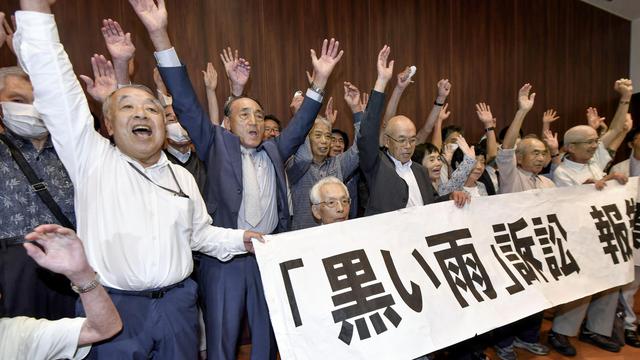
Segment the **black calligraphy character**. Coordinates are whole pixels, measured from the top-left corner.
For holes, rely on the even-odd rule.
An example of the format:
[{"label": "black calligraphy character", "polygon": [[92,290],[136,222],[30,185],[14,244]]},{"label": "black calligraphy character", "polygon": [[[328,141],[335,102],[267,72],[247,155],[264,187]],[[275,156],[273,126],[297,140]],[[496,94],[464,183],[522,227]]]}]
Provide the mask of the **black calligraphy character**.
[{"label": "black calligraphy character", "polygon": [[484,299],[476,287],[480,287],[482,291],[489,299],[493,299],[497,296],[490,279],[472,244],[466,244],[460,245],[456,242],[463,239],[472,238],[469,229],[459,229],[440,234],[429,236],[425,238],[430,248],[436,246],[447,243],[450,247],[442,250],[435,251],[434,254],[456,299],[463,308],[468,306],[468,303],[459,290],[470,291],[478,302],[484,301]]},{"label": "black calligraphy character", "polygon": [[623,221],[622,216],[616,204],[603,205],[601,209],[591,205],[591,210],[590,214],[595,221],[595,226],[599,233],[599,239],[601,243],[606,244],[603,248],[604,253],[610,255],[614,264],[620,263],[617,253],[620,253],[623,261],[626,262],[630,259],[631,255],[627,225]]},{"label": "black calligraphy character", "polygon": [[369,318],[377,334],[384,332],[387,328],[377,310],[385,309],[383,314],[396,328],[402,319],[392,307],[395,303],[391,295],[385,293],[384,287],[381,282],[371,283],[377,280],[364,250],[360,249],[323,259],[323,264],[333,292],[341,292],[332,296],[332,300],[335,306],[351,304],[331,312],[335,323],[342,322],[339,339],[350,345],[353,333],[353,325],[346,320],[358,317],[354,322],[361,340],[369,338],[370,334],[365,318],[360,316],[372,312]]},{"label": "black calligraphy character", "polygon": [[[562,276],[567,276],[572,273],[579,273],[580,269],[575,259],[567,247],[565,251],[567,240],[567,234],[558,219],[556,214],[549,214],[547,217],[547,224],[544,223],[541,217],[532,218],[536,238],[541,246],[547,265],[552,276],[557,280]],[[560,265],[558,265],[557,256],[560,260]]]}]

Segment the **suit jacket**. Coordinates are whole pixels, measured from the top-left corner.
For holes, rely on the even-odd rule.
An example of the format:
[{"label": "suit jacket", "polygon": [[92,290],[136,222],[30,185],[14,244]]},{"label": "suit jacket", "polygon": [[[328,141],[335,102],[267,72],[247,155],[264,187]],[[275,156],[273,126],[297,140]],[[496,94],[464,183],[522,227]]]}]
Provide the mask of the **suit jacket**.
[{"label": "suit jacket", "polygon": [[[407,183],[397,174],[394,163],[386,152],[379,149],[379,138],[380,124],[384,102],[384,94],[372,90],[368,105],[367,113],[363,119],[358,137],[358,144],[360,152],[360,167],[363,172],[369,188],[369,198],[365,211],[365,216],[373,215],[405,208],[409,197],[409,191]],[[436,197],[426,168],[417,163],[413,162],[411,168],[419,187],[424,204],[447,200],[449,196]]]},{"label": "suit jacket", "polygon": [[[237,228],[238,213],[242,199],[242,162],[239,138],[226,129],[212,124],[200,104],[190,81],[185,66],[179,67],[159,67],[160,73],[169,91],[173,96],[173,106],[179,121],[189,133],[198,155],[205,163],[207,174],[204,198],[209,212],[213,219],[214,225],[229,228]],[[277,194],[278,224],[274,232],[283,232],[289,229],[289,213],[284,163],[304,141],[307,134],[311,128],[322,104],[306,96],[300,108],[288,125],[278,137],[263,142],[256,150],[267,152],[275,169]]]}]

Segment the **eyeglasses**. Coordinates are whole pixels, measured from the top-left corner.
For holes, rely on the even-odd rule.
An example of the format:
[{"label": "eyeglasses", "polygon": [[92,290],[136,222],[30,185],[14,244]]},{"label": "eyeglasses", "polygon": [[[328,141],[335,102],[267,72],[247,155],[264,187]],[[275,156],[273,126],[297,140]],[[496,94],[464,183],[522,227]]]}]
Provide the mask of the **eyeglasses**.
[{"label": "eyeglasses", "polygon": [[417,138],[415,137],[399,139],[396,139],[387,134],[386,136],[393,140],[395,142],[401,145],[410,145],[412,146],[416,144],[417,140]]},{"label": "eyeglasses", "polygon": [[572,144],[585,144],[592,145],[597,144],[599,140],[597,139],[588,139],[590,140],[580,141],[572,142]]},{"label": "eyeglasses", "polygon": [[317,203],[316,205],[325,205],[330,208],[336,208],[339,202],[343,207],[345,207],[351,204],[351,199],[349,198],[344,198],[339,200],[333,199],[326,201]]},{"label": "eyeglasses", "polygon": [[332,137],[331,134],[324,134],[318,133],[314,133],[310,135],[316,140],[323,140],[332,141]]}]

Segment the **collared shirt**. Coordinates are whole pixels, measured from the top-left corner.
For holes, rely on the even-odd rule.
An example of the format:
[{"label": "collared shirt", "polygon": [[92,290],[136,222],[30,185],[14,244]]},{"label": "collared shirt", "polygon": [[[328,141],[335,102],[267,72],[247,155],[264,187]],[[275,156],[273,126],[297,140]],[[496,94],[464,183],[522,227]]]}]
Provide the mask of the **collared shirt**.
[{"label": "collared shirt", "polygon": [[499,190],[501,194],[512,193],[536,189],[552,188],[555,187],[554,183],[549,179],[543,176],[540,176],[524,170],[517,165],[516,152],[516,148],[508,149],[504,149],[500,148],[496,158],[496,163],[498,167],[500,182],[500,188]]},{"label": "collared shirt", "polygon": [[[11,155],[9,147],[0,140],[0,238],[22,236],[32,231],[34,227],[43,224],[59,222],[40,198],[32,189],[28,180]],[[39,153],[30,140],[23,139],[15,135],[6,128],[4,134],[21,152],[38,177],[46,184],[49,192],[64,214],[71,222],[75,223],[73,195],[73,186],[68,174],[54,149],[52,142],[49,138]]]},{"label": "collared shirt", "polygon": [[[287,164],[287,174],[291,182],[291,191],[294,210],[292,224],[292,230],[302,229],[317,226],[311,210],[311,204],[309,196],[310,191],[314,184],[323,178],[330,176],[334,176],[343,181],[357,170],[359,163],[359,158],[357,145],[357,141],[346,151],[334,157],[328,157],[320,164],[314,163],[309,137],[307,137],[304,144],[299,147],[295,155],[291,158]],[[362,113],[354,113],[355,129],[355,133],[358,133],[360,125],[360,117]],[[352,204],[355,208],[358,204]]]},{"label": "collared shirt", "polygon": [[[244,253],[243,231],[211,227],[212,221],[192,175],[180,166],[170,164],[163,152],[155,165],[145,168],[121,152],[93,129],[93,120],[85,96],[59,39],[53,15],[34,12],[17,11],[18,30],[14,37],[15,49],[22,67],[29,75],[34,88],[36,106],[50,132],[59,156],[66,168],[75,188],[75,205],[79,236],[83,241],[89,264],[100,274],[101,282],[106,286],[127,290],[142,290],[162,287],[177,283],[189,276],[193,268],[191,250],[199,251],[224,261],[236,254]],[[176,196],[156,185],[160,185],[178,191],[178,185],[189,197]],[[145,173],[151,181],[141,175],[133,167]]]},{"label": "collared shirt", "polygon": [[242,149],[245,149],[252,153],[253,160],[256,171],[256,176],[258,181],[260,202],[263,213],[262,217],[258,224],[254,227],[245,220],[245,213],[244,196],[241,202],[238,214],[238,229],[252,230],[267,234],[272,233],[278,223],[278,217],[276,197],[276,180],[275,169],[271,160],[266,152],[255,149],[247,149],[241,146]]},{"label": "collared shirt", "polygon": [[166,147],[166,150],[183,164],[185,164],[189,159],[191,155],[191,151],[189,150],[185,153],[183,153],[174,148],[170,145]]},{"label": "collared shirt", "polygon": [[408,186],[409,194],[407,203],[405,207],[422,206],[424,204],[418,184],[414,174],[411,168],[412,162],[411,160],[403,164],[388,153],[387,153],[393,162],[395,166],[396,173],[406,182]]},{"label": "collared shirt", "polygon": [[88,355],[91,345],[78,347],[78,341],[85,318],[66,318],[54,321],[24,317],[17,317],[13,318],[0,318],[0,358],[16,360],[47,359],[82,359]]},{"label": "collared shirt", "polygon": [[554,172],[554,181],[556,185],[560,187],[565,186],[579,185],[585,183],[588,179],[599,180],[605,176],[604,170],[612,159],[609,153],[602,142],[600,142],[596,151],[590,160],[585,164],[575,162],[566,158],[564,159]]}]

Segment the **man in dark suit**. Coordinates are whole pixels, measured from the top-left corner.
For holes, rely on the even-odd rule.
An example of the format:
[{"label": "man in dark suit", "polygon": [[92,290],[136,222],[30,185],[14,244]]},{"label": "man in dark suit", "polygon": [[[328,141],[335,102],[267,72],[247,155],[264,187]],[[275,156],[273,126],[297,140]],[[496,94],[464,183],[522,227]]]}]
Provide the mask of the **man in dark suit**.
[{"label": "man in dark suit", "polygon": [[[324,41],[320,58],[311,50],[311,55],[315,77],[299,110],[280,136],[263,142],[264,126],[264,113],[261,105],[250,97],[242,96],[229,100],[224,111],[224,128],[212,124],[199,103],[184,66],[180,63],[166,31],[167,15],[163,0],[156,6],[153,0],[129,0],[146,27],[156,50],[160,73],[174,99],[173,106],[179,120],[189,133],[199,155],[207,167],[206,203],[215,225],[229,228],[250,229],[264,233],[275,233],[285,231],[290,227],[284,163],[303,142],[315,119],[321,106],[323,91],[330,74],[342,55],[337,41]],[[241,328],[241,322],[246,309],[252,337],[252,359],[276,359],[276,347],[256,261],[253,256],[239,256],[225,263],[203,255],[200,266],[199,277],[204,309],[208,356],[214,359],[235,359],[237,341]]]},{"label": "man in dark suit", "polygon": [[392,211],[407,207],[424,205],[438,201],[453,200],[457,206],[462,207],[468,201],[468,197],[464,192],[456,191],[439,197],[435,196],[426,168],[419,164],[411,161],[416,143],[416,128],[412,121],[404,116],[396,116],[390,119],[385,129],[385,150],[378,149],[380,125],[384,96],[384,90],[393,73],[393,61],[386,63],[391,49],[386,46],[379,52],[377,65],[378,73],[378,78],[369,100],[367,112],[372,112],[371,116],[364,117],[360,130],[358,142],[360,149],[360,166],[365,176],[369,189],[369,199],[365,212],[366,216]]}]

